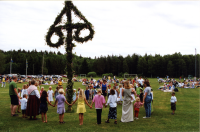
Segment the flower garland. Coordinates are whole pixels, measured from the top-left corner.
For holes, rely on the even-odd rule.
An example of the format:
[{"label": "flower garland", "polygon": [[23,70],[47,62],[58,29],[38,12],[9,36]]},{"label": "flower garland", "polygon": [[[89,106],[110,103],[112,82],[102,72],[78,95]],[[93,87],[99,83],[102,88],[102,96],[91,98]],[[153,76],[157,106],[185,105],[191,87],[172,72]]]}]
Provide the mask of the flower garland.
[{"label": "flower garland", "polygon": [[[65,48],[67,53],[66,58],[67,56],[67,75],[68,79],[67,88],[68,102],[70,103],[72,102],[73,92],[73,83],[72,79],[74,72],[72,66],[73,68],[72,61],[73,57],[72,52],[73,47],[77,46],[71,41],[74,40],[80,43],[86,42],[93,39],[94,34],[95,32],[91,23],[87,21],[87,20],[77,8],[73,4],[71,1],[65,1],[65,5],[61,12],[56,18],[53,24],[54,25],[51,25],[47,33],[46,38],[46,42],[50,47],[54,47],[57,48],[64,44],[64,38],[65,40]],[[79,17],[80,19],[84,21],[84,23],[77,23],[73,24],[71,18],[71,11],[73,11],[75,15]],[[91,32],[90,33],[88,36],[84,37],[79,37],[81,29],[82,31],[83,29],[87,29]],[[55,26],[61,23],[62,16],[64,15],[65,13],[67,17],[67,21],[64,26]],[[52,43],[50,39],[54,33],[59,37],[59,39],[57,43]],[[64,28],[67,32],[67,37],[64,36],[62,32],[62,31]],[[76,28],[75,35],[72,36],[72,30]],[[71,106],[70,107],[69,105],[68,110],[71,111]]]}]

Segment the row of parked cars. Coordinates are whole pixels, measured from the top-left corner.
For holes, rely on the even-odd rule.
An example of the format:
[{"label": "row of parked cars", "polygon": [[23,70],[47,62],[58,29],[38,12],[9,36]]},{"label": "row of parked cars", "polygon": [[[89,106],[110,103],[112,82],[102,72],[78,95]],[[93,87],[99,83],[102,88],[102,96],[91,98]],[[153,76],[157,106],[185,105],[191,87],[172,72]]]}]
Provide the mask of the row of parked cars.
[{"label": "row of parked cars", "polygon": [[[43,75],[39,74],[41,75],[27,75],[27,78],[43,78],[41,77],[48,78],[58,78],[65,77],[66,79],[67,75]],[[9,79],[11,77],[12,79],[13,76],[17,76],[19,78],[26,78],[26,75],[14,74],[3,74],[5,75],[0,75],[0,79],[4,78],[2,77],[7,77],[8,75]]]}]

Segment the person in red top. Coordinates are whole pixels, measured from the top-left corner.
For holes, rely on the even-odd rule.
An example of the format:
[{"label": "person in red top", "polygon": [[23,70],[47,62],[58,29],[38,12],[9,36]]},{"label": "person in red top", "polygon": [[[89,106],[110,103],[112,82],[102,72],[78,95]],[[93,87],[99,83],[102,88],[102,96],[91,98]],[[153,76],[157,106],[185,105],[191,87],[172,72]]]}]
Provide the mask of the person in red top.
[{"label": "person in red top", "polygon": [[134,87],[135,80],[134,78],[133,81],[133,85]]}]

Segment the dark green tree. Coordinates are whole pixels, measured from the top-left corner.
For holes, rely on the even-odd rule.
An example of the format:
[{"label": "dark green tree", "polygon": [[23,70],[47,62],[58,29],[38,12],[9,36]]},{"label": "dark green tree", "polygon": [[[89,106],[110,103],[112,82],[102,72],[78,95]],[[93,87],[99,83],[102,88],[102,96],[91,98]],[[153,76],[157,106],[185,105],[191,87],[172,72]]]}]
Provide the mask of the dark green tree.
[{"label": "dark green tree", "polygon": [[80,69],[80,73],[83,74],[87,74],[89,71],[88,63],[86,59],[84,59],[81,65]]},{"label": "dark green tree", "polygon": [[129,72],[129,70],[128,65],[126,59],[123,61],[123,73],[127,72],[128,74]]},{"label": "dark green tree", "polygon": [[3,54],[1,50],[0,52],[0,74],[4,72],[5,68],[5,57],[4,52]]},{"label": "dark green tree", "polygon": [[168,75],[171,77],[173,77],[174,67],[173,63],[171,62],[173,61],[169,61],[167,67]]}]

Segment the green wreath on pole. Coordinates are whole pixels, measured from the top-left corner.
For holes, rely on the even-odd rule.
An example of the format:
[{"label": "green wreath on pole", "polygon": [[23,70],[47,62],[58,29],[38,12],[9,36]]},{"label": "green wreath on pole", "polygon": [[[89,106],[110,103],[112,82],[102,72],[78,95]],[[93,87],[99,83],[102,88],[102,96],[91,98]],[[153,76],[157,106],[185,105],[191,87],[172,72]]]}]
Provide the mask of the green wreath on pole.
[{"label": "green wreath on pole", "polygon": [[[64,38],[65,40],[65,44],[67,55],[66,54],[67,60],[66,65],[67,63],[67,75],[68,79],[67,88],[67,93],[68,97],[67,100],[70,104],[72,102],[73,92],[73,84],[72,80],[73,76],[72,61],[73,56],[72,55],[72,50],[75,45],[72,41],[73,40],[80,43],[86,42],[93,39],[93,37],[95,32],[92,25],[82,14],[73,4],[71,1],[65,1],[65,5],[61,12],[56,18],[53,24],[54,25],[51,25],[47,33],[46,38],[46,42],[50,47],[54,47],[57,48],[63,45],[64,43]],[[84,21],[84,23],[72,23],[71,15],[71,11],[73,11],[75,15],[79,17],[80,19]],[[91,32],[90,33],[88,36],[84,37],[79,37],[80,33],[81,30],[85,30],[83,29],[87,29]],[[67,16],[67,22],[63,25],[55,26],[61,23],[61,20],[64,14],[65,15]],[[57,43],[53,43],[51,42],[51,38],[54,34],[58,36],[59,38]],[[66,30],[67,32],[67,36],[64,36],[62,32],[62,30]],[[72,30],[75,29],[75,35],[72,35]],[[68,106],[68,111],[71,111],[71,106]]]}]

